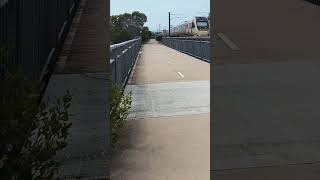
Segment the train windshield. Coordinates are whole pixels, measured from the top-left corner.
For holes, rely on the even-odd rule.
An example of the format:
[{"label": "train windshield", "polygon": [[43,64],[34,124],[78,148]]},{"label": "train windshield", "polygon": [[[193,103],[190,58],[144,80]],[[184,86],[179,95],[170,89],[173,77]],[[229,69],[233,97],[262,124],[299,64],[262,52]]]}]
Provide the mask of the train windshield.
[{"label": "train windshield", "polygon": [[197,27],[200,29],[208,29],[208,22],[206,21],[198,21],[197,23]]}]

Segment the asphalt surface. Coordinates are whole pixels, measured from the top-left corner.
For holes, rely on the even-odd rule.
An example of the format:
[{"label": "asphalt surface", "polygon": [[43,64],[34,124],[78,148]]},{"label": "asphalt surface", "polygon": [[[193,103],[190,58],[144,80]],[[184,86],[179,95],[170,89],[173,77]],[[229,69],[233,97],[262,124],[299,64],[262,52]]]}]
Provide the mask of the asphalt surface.
[{"label": "asphalt surface", "polygon": [[190,180],[194,180],[198,179],[205,180],[210,178],[210,159],[209,148],[210,116],[209,67],[209,63],[202,61],[159,44],[156,41],[152,40],[143,46],[142,53],[137,61],[131,78],[126,88],[126,92],[132,92],[133,98],[132,108],[130,112],[128,126],[123,132],[120,141],[120,148],[116,153],[112,155],[111,179],[116,180],[139,180],[143,179],[162,180],[175,180],[179,179]]}]

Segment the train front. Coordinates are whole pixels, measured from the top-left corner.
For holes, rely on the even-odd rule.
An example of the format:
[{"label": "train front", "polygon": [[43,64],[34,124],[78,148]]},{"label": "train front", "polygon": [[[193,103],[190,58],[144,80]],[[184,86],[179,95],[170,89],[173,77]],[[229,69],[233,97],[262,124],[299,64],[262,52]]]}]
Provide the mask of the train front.
[{"label": "train front", "polygon": [[198,30],[197,35],[200,36],[209,36],[209,26],[208,19],[205,17],[197,17],[195,18],[196,22],[197,30]]}]

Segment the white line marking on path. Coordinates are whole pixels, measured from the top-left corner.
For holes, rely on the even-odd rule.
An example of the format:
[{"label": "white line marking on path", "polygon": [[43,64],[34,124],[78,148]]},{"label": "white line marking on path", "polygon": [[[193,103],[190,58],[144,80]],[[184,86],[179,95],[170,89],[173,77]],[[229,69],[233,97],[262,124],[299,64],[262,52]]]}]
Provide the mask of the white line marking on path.
[{"label": "white line marking on path", "polygon": [[223,33],[217,33],[217,34],[225,43],[226,44],[233,50],[240,50],[240,49],[227,35]]},{"label": "white line marking on path", "polygon": [[184,75],[180,72],[178,72],[179,75],[183,78],[184,78]]}]

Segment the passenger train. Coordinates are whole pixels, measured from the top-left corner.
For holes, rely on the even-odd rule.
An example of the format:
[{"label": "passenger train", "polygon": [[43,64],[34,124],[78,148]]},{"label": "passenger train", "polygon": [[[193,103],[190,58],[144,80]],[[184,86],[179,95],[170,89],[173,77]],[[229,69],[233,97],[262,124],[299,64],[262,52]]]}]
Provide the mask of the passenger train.
[{"label": "passenger train", "polygon": [[187,21],[184,23],[174,27],[171,34],[173,36],[209,36],[209,23],[207,17],[194,17],[191,21]]}]

